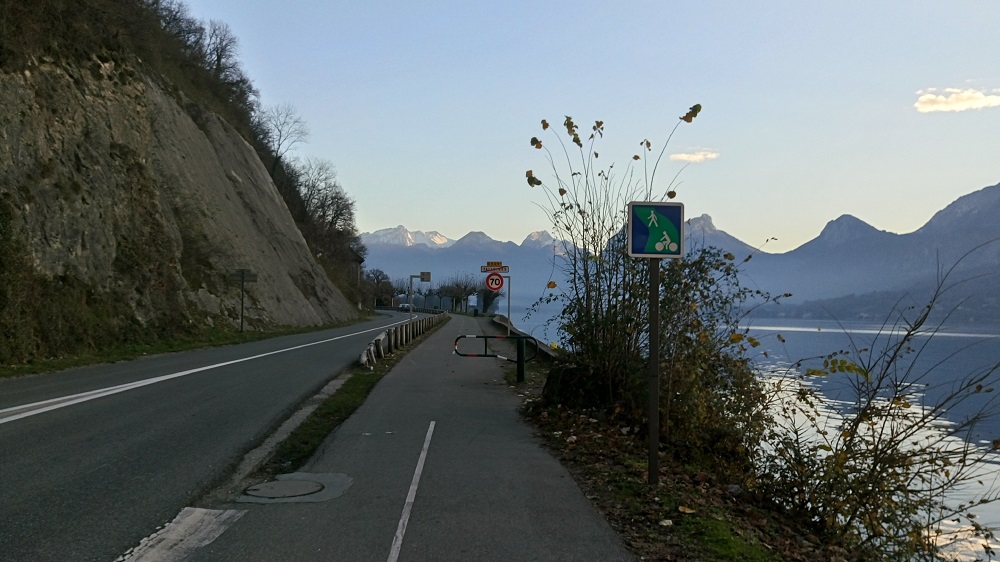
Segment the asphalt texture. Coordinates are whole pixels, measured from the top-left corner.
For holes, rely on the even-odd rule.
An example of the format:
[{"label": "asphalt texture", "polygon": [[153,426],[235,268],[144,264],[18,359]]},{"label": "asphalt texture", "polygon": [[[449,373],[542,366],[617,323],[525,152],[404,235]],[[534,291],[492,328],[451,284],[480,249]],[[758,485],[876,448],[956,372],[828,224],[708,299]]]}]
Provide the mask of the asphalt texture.
[{"label": "asphalt texture", "polygon": [[485,319],[457,316],[408,353],[379,383],[360,409],[328,437],[300,473],[331,475],[350,485],[329,500],[276,503],[247,503],[234,501],[208,507],[242,512],[241,516],[214,541],[197,549],[189,559],[202,562],[237,561],[607,561],[634,560],[603,518],[583,495],[569,474],[544,447],[518,414],[519,397],[504,381],[499,359],[469,358],[452,354],[457,335],[481,334]]},{"label": "asphalt texture", "polygon": [[[385,326],[404,320],[406,315],[391,313],[349,327],[281,337],[251,343],[184,352],[0,381],[0,562],[110,562],[140,542],[210,489],[286,418],[344,368],[356,363],[361,350]],[[9,416],[10,408],[150,380],[185,372],[191,374],[18,419]]]}]

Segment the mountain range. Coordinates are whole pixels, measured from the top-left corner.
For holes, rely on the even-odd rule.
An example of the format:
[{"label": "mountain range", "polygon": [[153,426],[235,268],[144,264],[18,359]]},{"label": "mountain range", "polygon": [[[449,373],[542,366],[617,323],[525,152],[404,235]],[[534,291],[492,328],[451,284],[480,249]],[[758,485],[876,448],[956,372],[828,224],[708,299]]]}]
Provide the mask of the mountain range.
[{"label": "mountain range", "polygon": [[394,228],[381,229],[373,233],[364,233],[360,236],[366,246],[391,245],[407,247],[422,244],[430,247],[445,248],[450,246],[456,241],[442,235],[436,231],[427,232],[407,230],[402,224]]},{"label": "mountain range", "polygon": [[[460,240],[465,244],[472,244],[497,242],[484,233],[477,231],[470,232],[459,240],[449,238],[436,231],[425,232],[407,230],[405,226],[401,225],[393,228],[386,228],[370,233],[361,233],[361,240],[367,247],[378,246],[397,246],[410,247],[422,244],[430,248],[442,249],[450,247]],[[550,246],[556,242],[555,238],[547,231],[537,231],[529,234],[520,246]]]},{"label": "mountain range", "polygon": [[[954,309],[961,320],[1000,322],[1000,219],[1000,183],[963,196],[937,213],[921,228],[909,234],[896,234],[880,230],[849,214],[829,222],[816,238],[786,253],[760,251],[717,228],[708,214],[692,218],[686,222],[687,248],[715,246],[740,258],[751,256],[741,267],[743,285],[776,294],[792,293],[782,306],[763,309],[764,314],[793,317],[826,314],[843,319],[882,318],[903,298],[919,304],[929,298],[941,274],[954,266],[948,281],[956,284],[946,294],[945,309]],[[399,226],[361,235],[369,251],[365,267],[381,269],[394,278],[429,270],[436,272],[438,282],[458,272],[477,273],[485,261],[500,261],[511,266],[511,281],[532,292],[532,300],[537,299],[548,279],[561,279],[558,262],[552,258],[562,247],[548,231],[530,233],[521,244],[496,241],[481,232],[471,232],[454,241],[436,232],[411,232]],[[515,303],[519,301],[517,285],[512,294]]]}]

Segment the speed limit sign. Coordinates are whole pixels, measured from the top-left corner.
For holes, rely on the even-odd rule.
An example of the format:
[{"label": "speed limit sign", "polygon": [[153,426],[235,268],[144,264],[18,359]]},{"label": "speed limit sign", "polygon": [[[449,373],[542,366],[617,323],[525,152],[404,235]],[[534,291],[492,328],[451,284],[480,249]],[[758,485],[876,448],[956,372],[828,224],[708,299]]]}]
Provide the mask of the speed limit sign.
[{"label": "speed limit sign", "polygon": [[492,272],[486,276],[485,284],[488,289],[492,291],[499,291],[503,288],[504,284],[504,278],[500,273],[496,272]]}]

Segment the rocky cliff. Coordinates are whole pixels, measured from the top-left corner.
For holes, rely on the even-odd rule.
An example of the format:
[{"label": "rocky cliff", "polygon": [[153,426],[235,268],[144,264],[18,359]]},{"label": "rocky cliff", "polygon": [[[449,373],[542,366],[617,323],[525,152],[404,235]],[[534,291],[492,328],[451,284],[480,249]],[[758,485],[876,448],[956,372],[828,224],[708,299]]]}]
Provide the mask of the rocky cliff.
[{"label": "rocky cliff", "polygon": [[349,319],[357,314],[315,261],[254,149],[222,119],[186,101],[182,94],[143,72],[140,63],[126,64],[94,57],[84,65],[43,60],[16,72],[0,73],[0,216],[0,234],[7,232],[6,252],[0,250],[0,276],[8,281],[0,301],[9,331],[13,316],[32,310],[24,299],[43,298],[62,287],[75,294],[73,305],[89,308],[113,302],[115,310],[111,325],[163,329],[170,326],[239,322],[240,287],[227,282],[227,273],[242,267],[258,272],[258,282],[247,285],[247,322],[250,327],[273,325],[309,326]]}]

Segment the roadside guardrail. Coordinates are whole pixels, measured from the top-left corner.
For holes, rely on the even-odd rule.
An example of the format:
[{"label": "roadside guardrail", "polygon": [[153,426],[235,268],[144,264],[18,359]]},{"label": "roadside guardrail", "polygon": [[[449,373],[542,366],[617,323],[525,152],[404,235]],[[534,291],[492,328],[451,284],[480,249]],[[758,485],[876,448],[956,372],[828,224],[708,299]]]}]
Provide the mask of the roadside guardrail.
[{"label": "roadside guardrail", "polygon": [[380,333],[370,342],[360,354],[359,363],[363,366],[373,369],[375,364],[400,348],[426,332],[431,328],[444,322],[450,316],[446,313],[419,318],[415,318],[410,321],[395,325]]}]

